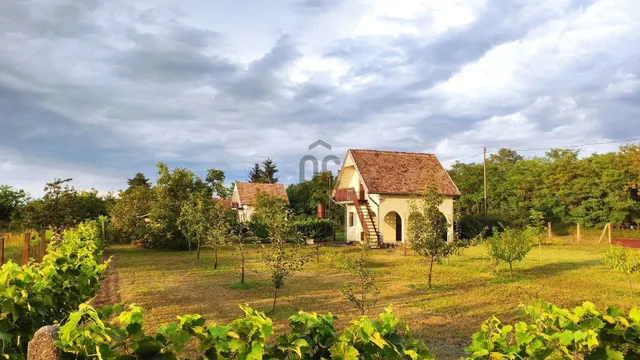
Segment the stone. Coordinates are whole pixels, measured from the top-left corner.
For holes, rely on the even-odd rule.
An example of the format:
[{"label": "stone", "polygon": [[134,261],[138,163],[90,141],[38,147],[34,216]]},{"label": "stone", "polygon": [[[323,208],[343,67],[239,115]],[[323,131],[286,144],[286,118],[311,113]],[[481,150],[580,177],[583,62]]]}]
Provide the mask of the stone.
[{"label": "stone", "polygon": [[57,340],[58,326],[44,326],[35,333],[33,339],[28,343],[27,360],[60,360],[62,357],[62,351],[53,343]]}]

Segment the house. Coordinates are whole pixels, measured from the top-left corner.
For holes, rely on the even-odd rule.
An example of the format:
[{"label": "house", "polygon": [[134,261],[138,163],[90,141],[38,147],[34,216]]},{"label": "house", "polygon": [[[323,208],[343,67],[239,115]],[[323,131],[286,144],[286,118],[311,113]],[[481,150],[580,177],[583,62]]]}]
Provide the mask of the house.
[{"label": "house", "polygon": [[435,155],[431,154],[368,150],[348,150],[332,193],[333,202],[345,205],[346,211],[345,231],[347,241],[363,241],[368,233],[371,245],[375,247],[406,243],[406,226],[409,215],[409,205],[411,200],[423,194],[431,184],[435,184],[440,192],[445,198],[439,209],[449,221],[448,238],[453,239],[453,203],[455,198],[462,195]]},{"label": "house", "polygon": [[243,182],[235,182],[231,202],[231,206],[237,213],[238,220],[242,222],[246,221],[250,221],[255,207],[257,196],[260,192],[267,195],[279,197],[288,202],[289,202],[284,186],[281,184],[255,183]]}]

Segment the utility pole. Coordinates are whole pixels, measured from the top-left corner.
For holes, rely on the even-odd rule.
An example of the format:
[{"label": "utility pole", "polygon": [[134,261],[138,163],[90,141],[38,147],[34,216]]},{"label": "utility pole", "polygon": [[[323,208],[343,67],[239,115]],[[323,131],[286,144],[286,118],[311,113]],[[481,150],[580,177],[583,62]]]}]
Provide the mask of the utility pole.
[{"label": "utility pole", "polygon": [[484,147],[483,150],[483,156],[484,162],[483,160],[484,176],[484,214],[486,217],[487,213],[487,181],[486,162],[486,147]]}]

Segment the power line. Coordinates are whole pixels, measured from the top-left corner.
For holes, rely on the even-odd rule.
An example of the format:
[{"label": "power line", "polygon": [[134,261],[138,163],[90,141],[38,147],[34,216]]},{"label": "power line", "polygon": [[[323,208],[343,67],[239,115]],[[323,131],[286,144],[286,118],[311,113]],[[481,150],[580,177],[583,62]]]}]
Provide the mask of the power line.
[{"label": "power line", "polygon": [[[583,144],[566,146],[556,147],[541,148],[519,149],[511,149],[514,151],[519,152],[534,151],[538,151],[556,149],[562,149],[577,148],[585,146],[598,145],[617,143],[627,142],[634,141],[640,141],[640,138],[632,138],[634,139],[618,140],[604,142],[588,143]],[[500,150],[488,150],[487,152],[494,153]]]},{"label": "power line", "polygon": [[[589,143],[574,145],[556,147],[540,148],[518,149],[509,149],[517,152],[538,151],[548,150],[555,149],[564,149],[577,148],[585,146],[598,145],[636,141],[640,141],[640,138],[631,138],[633,139],[619,140],[601,142]],[[459,159],[455,159],[454,162],[458,162],[482,155],[484,154],[481,152],[476,154]],[[487,153],[496,153],[500,150],[487,150]]]}]

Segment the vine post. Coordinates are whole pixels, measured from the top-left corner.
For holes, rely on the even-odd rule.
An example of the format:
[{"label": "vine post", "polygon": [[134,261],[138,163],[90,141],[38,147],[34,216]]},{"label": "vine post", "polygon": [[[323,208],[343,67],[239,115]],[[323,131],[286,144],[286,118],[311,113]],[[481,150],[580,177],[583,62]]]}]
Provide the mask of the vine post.
[{"label": "vine post", "polygon": [[25,231],[24,236],[24,241],[22,257],[22,264],[24,265],[28,264],[29,260],[30,244],[30,233]]},{"label": "vine post", "polygon": [[552,240],[552,227],[551,222],[548,222],[548,239],[550,243]]},{"label": "vine post", "polygon": [[608,225],[608,235],[609,243],[611,246],[612,242],[612,225],[610,222]]},{"label": "vine post", "polygon": [[0,265],[1,267],[4,263],[4,243],[5,243],[4,239],[5,238],[0,236]]},{"label": "vine post", "polygon": [[39,253],[38,260],[41,261],[42,261],[46,251],[46,231],[47,230],[44,229],[40,230],[40,236]]},{"label": "vine post", "polygon": [[581,240],[581,230],[580,223],[577,223],[577,243],[579,244]]}]

